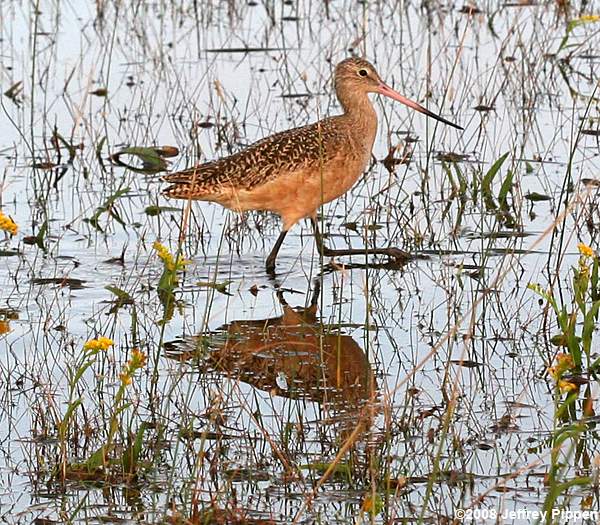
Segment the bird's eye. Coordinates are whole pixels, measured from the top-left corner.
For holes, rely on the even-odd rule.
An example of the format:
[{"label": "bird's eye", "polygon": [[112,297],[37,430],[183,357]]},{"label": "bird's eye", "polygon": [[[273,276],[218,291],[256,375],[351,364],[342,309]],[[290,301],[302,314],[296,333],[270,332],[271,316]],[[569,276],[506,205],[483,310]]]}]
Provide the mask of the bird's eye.
[{"label": "bird's eye", "polygon": [[358,74],[362,77],[367,77],[368,75],[368,71],[365,69],[360,69],[359,71],[358,69]]}]

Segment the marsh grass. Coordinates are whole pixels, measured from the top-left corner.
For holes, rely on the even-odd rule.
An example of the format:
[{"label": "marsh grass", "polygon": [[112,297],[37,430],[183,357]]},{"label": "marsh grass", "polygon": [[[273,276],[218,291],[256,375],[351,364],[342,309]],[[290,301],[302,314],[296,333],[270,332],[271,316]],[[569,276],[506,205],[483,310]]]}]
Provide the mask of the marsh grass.
[{"label": "marsh grass", "polygon": [[[440,522],[454,519],[456,509],[600,509],[594,477],[599,454],[595,432],[596,376],[597,258],[589,258],[586,282],[576,247],[579,242],[598,248],[597,70],[598,26],[588,9],[550,1],[536,5],[478,5],[479,12],[430,1],[422,3],[208,2],[127,5],[103,2],[86,5],[0,3],[1,156],[0,208],[19,228],[0,240],[0,451],[0,518],[9,523],[137,520],[152,523],[353,523]],[[281,272],[273,282],[263,274],[263,259],[279,230],[278,220],[263,212],[236,217],[213,205],[165,201],[159,194],[165,144],[178,148],[169,170],[228,154],[263,136],[339,111],[331,90],[331,66],[351,50],[366,54],[393,86],[467,128],[461,135],[379,99],[380,130],[371,165],[351,193],[324,208],[319,219],[332,245],[394,245],[425,256],[404,267],[369,258],[319,262],[307,225],[297,225],[280,255]],[[372,389],[357,403],[338,403],[351,365],[342,342],[369,367]],[[93,355],[81,349],[90,334],[107,334],[115,346]],[[555,377],[545,373],[555,362],[557,341],[574,366]],[[527,285],[533,281],[552,291],[539,306]],[[157,238],[166,247],[159,259],[151,245]],[[223,326],[247,327],[236,334]],[[141,165],[125,155],[141,155]]]}]

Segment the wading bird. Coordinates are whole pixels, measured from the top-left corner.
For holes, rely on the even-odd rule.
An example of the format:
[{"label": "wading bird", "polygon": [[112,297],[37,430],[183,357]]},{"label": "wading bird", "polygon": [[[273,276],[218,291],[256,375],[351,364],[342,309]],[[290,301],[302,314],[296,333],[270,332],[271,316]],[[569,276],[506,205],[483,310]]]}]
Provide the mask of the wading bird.
[{"label": "wading bird", "polygon": [[274,212],[282,218],[283,228],[266,261],[266,272],[273,274],[278,252],[290,228],[303,218],[309,218],[313,226],[317,247],[321,256],[338,256],[370,253],[387,255],[397,259],[407,259],[409,254],[394,247],[333,250],[325,247],[315,215],[320,206],[335,199],[348,191],[362,174],[369,161],[377,129],[377,115],[369,98],[368,93],[378,93],[398,101],[419,112],[458,129],[462,128],[431,112],[417,103],[401,95],[384,83],[372,65],[364,59],[348,58],[336,65],[334,78],[336,95],[343,109],[343,114],[326,118],[312,124],[273,134],[230,156],[164,176],[163,180],[172,184],[162,192],[168,197],[216,202],[235,211],[262,210]]}]

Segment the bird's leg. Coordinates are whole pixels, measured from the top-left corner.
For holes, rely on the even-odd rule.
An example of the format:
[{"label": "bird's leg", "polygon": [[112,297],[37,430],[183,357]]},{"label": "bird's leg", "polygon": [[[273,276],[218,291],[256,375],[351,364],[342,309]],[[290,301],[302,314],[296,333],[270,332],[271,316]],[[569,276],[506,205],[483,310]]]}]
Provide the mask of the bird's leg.
[{"label": "bird's leg", "polygon": [[321,282],[319,277],[318,277],[314,279],[314,289],[313,293],[311,297],[310,306],[313,307],[317,306],[321,290]]},{"label": "bird's leg", "polygon": [[266,272],[269,274],[275,274],[275,266],[276,258],[278,254],[280,248],[287,234],[287,230],[282,230],[276,242],[266,260]]},{"label": "bird's leg", "polygon": [[330,249],[324,245],[322,235],[319,229],[317,219],[311,218],[317,247],[319,254],[324,257],[373,254],[376,255],[387,255],[397,260],[406,260],[411,258],[410,254],[398,248],[393,247],[383,248],[367,248],[367,247],[356,249]]}]

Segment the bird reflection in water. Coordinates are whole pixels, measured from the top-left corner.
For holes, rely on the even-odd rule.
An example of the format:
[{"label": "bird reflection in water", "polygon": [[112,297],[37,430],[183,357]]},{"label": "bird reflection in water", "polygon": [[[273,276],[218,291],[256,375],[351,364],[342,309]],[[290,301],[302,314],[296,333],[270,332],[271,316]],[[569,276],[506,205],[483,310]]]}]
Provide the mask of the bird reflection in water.
[{"label": "bird reflection in water", "polygon": [[186,358],[197,357],[200,349],[203,366],[207,371],[211,369],[232,379],[242,381],[256,388],[284,398],[309,400],[320,404],[326,415],[325,421],[334,424],[342,440],[351,435],[357,439],[370,428],[377,394],[375,378],[367,357],[361,347],[351,336],[343,334],[338,327],[323,324],[317,316],[320,287],[316,283],[309,307],[293,308],[286,303],[282,290],[276,293],[284,311],[281,316],[258,320],[235,320],[212,332],[190,338],[195,352],[182,353],[178,345],[170,344],[167,348],[171,357]]}]

